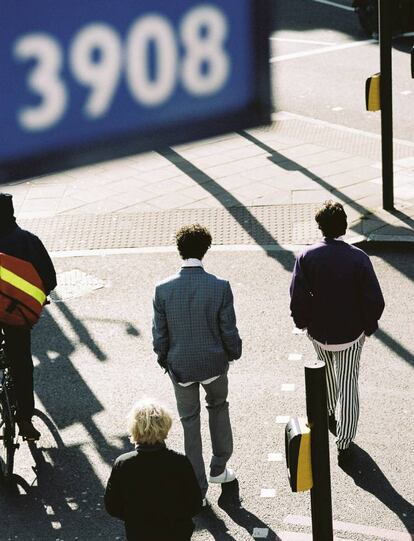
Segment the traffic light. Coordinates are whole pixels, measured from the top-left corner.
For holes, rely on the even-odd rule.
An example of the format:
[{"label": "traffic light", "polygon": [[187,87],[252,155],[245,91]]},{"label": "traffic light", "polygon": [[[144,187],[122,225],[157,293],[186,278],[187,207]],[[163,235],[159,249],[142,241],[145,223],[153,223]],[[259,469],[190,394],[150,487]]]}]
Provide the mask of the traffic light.
[{"label": "traffic light", "polygon": [[310,490],[313,486],[311,455],[311,431],[307,424],[307,420],[302,418],[292,417],[285,427],[285,443],[286,461],[288,472],[288,476],[292,491],[295,492]]},{"label": "traffic light", "polygon": [[366,107],[367,111],[377,111],[381,110],[380,89],[380,85],[381,75],[382,74],[378,73],[367,79],[366,84]]}]

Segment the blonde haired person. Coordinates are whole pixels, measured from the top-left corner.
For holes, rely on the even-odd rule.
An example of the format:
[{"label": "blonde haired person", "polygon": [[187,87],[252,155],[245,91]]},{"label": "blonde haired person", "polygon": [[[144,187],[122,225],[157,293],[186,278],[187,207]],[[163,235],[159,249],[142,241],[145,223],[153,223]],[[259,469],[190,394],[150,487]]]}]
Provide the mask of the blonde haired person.
[{"label": "blonde haired person", "polygon": [[171,415],[164,407],[154,401],[146,399],[135,403],[128,415],[128,430],[131,442],[135,444],[135,449],[118,457],[115,461],[106,489],[104,500],[106,509],[109,514],[124,521],[128,541],[190,541],[194,528],[192,517],[202,509],[202,498],[200,489],[192,467],[187,457],[167,448],[165,442],[172,423]]}]

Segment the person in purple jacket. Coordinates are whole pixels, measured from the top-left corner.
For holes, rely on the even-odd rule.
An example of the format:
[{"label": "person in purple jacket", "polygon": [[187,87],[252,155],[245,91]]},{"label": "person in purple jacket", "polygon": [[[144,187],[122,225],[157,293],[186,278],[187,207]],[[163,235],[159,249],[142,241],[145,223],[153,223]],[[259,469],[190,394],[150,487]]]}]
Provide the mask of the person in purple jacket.
[{"label": "person in purple jacket", "polygon": [[358,378],[360,357],[365,338],[372,335],[378,329],[378,322],[385,307],[383,296],[371,262],[367,254],[360,249],[346,243],[342,238],[347,228],[347,217],[342,204],[328,200],[317,212],[315,218],[324,239],[306,249],[296,258],[290,289],[291,300],[290,309],[296,327],[306,330],[320,360],[326,363],[327,401],[330,431],[337,437],[336,442],[338,449],[338,464],[348,461],[352,455],[352,442],[356,435],[359,413]]}]

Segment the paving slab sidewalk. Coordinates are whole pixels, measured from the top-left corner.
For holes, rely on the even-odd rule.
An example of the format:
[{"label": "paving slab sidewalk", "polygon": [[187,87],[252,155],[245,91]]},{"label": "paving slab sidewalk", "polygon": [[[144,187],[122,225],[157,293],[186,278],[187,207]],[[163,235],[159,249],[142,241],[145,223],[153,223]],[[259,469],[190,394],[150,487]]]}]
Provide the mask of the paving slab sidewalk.
[{"label": "paving slab sidewalk", "polygon": [[[414,143],[401,141],[395,142],[395,212],[382,211],[382,188],[379,138],[374,135],[284,113],[277,113],[272,125],[139,155],[5,185],[0,188],[13,194],[18,219],[38,230],[43,221],[45,227],[54,229],[54,219],[62,221],[62,217],[90,218],[90,224],[96,223],[96,216],[140,216],[141,220],[174,212],[178,221],[190,211],[192,219],[203,219],[219,209],[227,209],[228,222],[222,220],[224,229],[234,221],[234,209],[244,207],[249,215],[258,215],[256,207],[272,207],[275,214],[288,205],[294,208],[309,206],[309,212],[326,199],[335,199],[344,204],[350,224],[349,240],[400,241],[414,241]],[[307,244],[314,241],[315,229],[306,222],[301,238],[297,233],[298,228],[293,215],[291,229],[296,227],[295,244]],[[271,236],[275,243],[281,242],[281,223],[274,224]],[[245,240],[238,241],[236,233],[230,240],[233,244],[243,244]]]}]

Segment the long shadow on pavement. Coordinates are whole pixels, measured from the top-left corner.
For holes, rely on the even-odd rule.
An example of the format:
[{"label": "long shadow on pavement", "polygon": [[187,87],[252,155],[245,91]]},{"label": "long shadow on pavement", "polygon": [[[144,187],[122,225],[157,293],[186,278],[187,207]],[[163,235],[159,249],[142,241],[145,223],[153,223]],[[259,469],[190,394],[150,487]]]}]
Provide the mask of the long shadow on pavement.
[{"label": "long shadow on pavement", "polygon": [[[250,212],[240,201],[213,179],[205,173],[172,149],[159,149],[157,152],[172,163],[179,169],[191,178],[204,189],[219,201],[223,203],[227,211],[240,225],[258,245],[270,245],[279,246],[278,242]],[[286,270],[292,271],[295,259],[293,252],[283,251],[283,257],[277,252],[264,249],[268,256],[278,261]],[[240,208],[244,209],[242,214]],[[285,257],[288,253],[288,258]]]},{"label": "long shadow on pavement", "polygon": [[364,490],[372,494],[393,512],[397,515],[406,528],[408,532],[414,533],[414,506],[396,491],[385,476],[377,464],[368,453],[354,443],[354,458],[349,464],[341,466],[344,472],[348,474],[354,480],[355,484]]},{"label": "long shadow on pavement", "polygon": [[[114,458],[131,447],[126,436],[119,439],[116,447],[110,443],[94,421],[94,415],[103,411],[103,406],[70,360],[80,342],[99,360],[104,361],[107,357],[86,327],[64,303],[58,303],[57,307],[79,339],[72,342],[49,311],[45,311],[33,335],[33,355],[39,360],[35,369],[36,393],[47,413],[35,411],[34,422],[41,431],[42,436],[38,444],[29,446],[31,457],[24,447],[16,453],[16,471],[24,471],[23,475],[16,475],[9,491],[0,488],[1,538],[54,540],[59,537],[74,539],[114,539],[123,535],[123,524],[110,518],[103,509],[103,499],[104,487],[101,478],[101,463],[112,464]],[[58,430],[73,427],[70,437],[74,439],[74,443],[65,444]],[[130,323],[122,321],[126,333],[136,337],[140,332]]]},{"label": "long shadow on pavement", "polygon": [[[239,485],[237,479],[230,483],[222,485],[222,492],[219,498],[218,503],[219,507],[224,510],[231,519],[237,524],[246,530],[252,537],[256,527],[258,529],[266,530],[267,534],[266,539],[269,541],[282,541],[275,532],[255,515],[243,508],[239,492]],[[216,541],[238,541],[228,532],[228,528],[223,520],[217,516],[213,509],[209,508],[195,517],[196,530],[208,530]]]},{"label": "long shadow on pavement", "polygon": [[202,512],[193,519],[195,523],[196,531],[203,530],[209,531],[215,541],[237,541],[233,536],[228,533],[228,529],[224,521],[219,518],[210,507]]},{"label": "long shadow on pavement", "polygon": [[[39,539],[43,541],[50,541],[62,538],[79,539],[115,538],[123,534],[123,527],[106,514],[103,509],[103,487],[94,470],[94,465],[90,463],[81,447],[77,445],[65,446],[53,421],[42,412],[35,410],[35,424],[43,423],[41,427],[43,443],[46,439],[49,445],[30,443],[29,448],[35,464],[32,468],[35,474],[34,480],[29,481],[20,475],[14,475],[11,483],[7,486],[2,486],[0,492],[0,502],[2,522],[1,530],[5,537],[24,540]],[[127,448],[126,438],[122,445]]]},{"label": "long shadow on pavement", "polygon": [[380,328],[376,331],[375,336],[385,344],[389,349],[393,351],[396,355],[404,360],[414,368],[414,353],[405,348],[403,345],[398,342],[391,336],[387,332]]},{"label": "long shadow on pavement", "polygon": [[[245,131],[241,131],[237,133],[271,155],[268,158],[271,162],[288,171],[298,171],[320,186],[324,189],[331,192],[333,197],[348,205],[362,216],[370,214],[368,209],[351,198],[325,180],[297,162],[288,158],[265,143],[261,141],[256,137]],[[388,211],[389,213],[403,221],[412,229],[414,224],[414,220],[399,210]],[[378,227],[388,225],[377,217]],[[400,232],[396,228],[396,235]],[[350,229],[356,229],[351,226]]]},{"label": "long shadow on pavement", "polygon": [[[359,246],[367,253],[378,257],[397,270],[405,277],[414,282],[414,245],[410,243],[361,243]],[[398,341],[382,328],[379,328],[374,335],[380,340],[392,351],[398,356],[414,367],[414,352],[410,350]],[[402,314],[402,318],[410,316],[407,314]],[[407,319],[406,323],[409,323]]]},{"label": "long shadow on pavement", "polygon": [[[80,422],[92,438],[97,449],[108,463],[108,446],[105,438],[93,420],[93,416],[102,411],[103,407],[70,360],[71,355],[75,352],[76,347],[69,339],[52,316],[50,312],[46,312],[42,318],[36,333],[33,338],[33,353],[40,362],[35,369],[37,383],[36,392],[45,408],[60,430]],[[89,348],[101,361],[105,356],[98,348],[88,337]],[[61,312],[63,303],[57,304]],[[69,309],[65,307],[62,311],[66,313]],[[86,337],[80,337],[83,344]]]},{"label": "long shadow on pavement", "polygon": [[[312,180],[324,188],[332,191],[332,196],[340,200],[358,212],[363,215],[370,213],[367,209],[347,196],[324,180],[296,162],[287,158],[249,133],[243,131],[238,133],[270,154],[268,159],[274,163],[288,170],[299,171]],[[402,266],[392,254],[401,251],[401,247],[395,246],[391,248],[381,246],[385,243],[379,243],[371,246],[370,243],[363,242],[359,245],[371,255],[376,255],[384,260],[409,279],[414,281],[414,266],[407,264]],[[384,330],[380,329],[375,336],[399,356],[412,365],[414,365],[414,355],[399,343]],[[414,221],[402,212],[397,210],[390,212],[403,220],[409,227],[413,227]],[[404,246],[404,251],[413,254],[413,246]],[[382,222],[384,226],[386,222]]]},{"label": "long shadow on pavement", "polygon": [[67,305],[59,299],[58,295],[55,295],[56,301],[55,300],[56,305],[61,312],[64,316],[78,337],[80,342],[81,343],[88,347],[88,348],[95,356],[95,357],[101,361],[107,360],[107,356],[105,354],[96,343],[91,336],[89,332],[83,323],[77,318],[74,315]]},{"label": "long shadow on pavement", "polygon": [[[270,244],[277,245],[277,242],[256,218],[250,214],[241,202],[201,170],[172,149],[157,150],[158,152],[185,173],[219,201],[225,203],[228,211],[258,244]],[[324,180],[296,162],[289,159],[249,133],[241,130],[240,135],[269,153],[269,160],[285,169],[299,171],[324,188],[332,191],[332,195],[363,215],[370,213],[367,209],[347,196]],[[375,334],[382,342],[404,360],[413,365],[413,355],[384,330],[380,330]],[[395,259],[384,252],[379,255],[377,250],[366,243],[360,243],[364,249],[369,246],[372,254],[383,258],[392,266],[414,281],[414,272],[408,265],[402,271]],[[267,251],[267,255],[277,260],[286,270],[292,271],[294,263],[294,256],[293,252],[289,252],[287,261],[284,253]],[[413,227],[413,220],[400,211],[391,212],[397,216],[409,226]],[[245,221],[240,218],[240,206],[245,210],[249,219]]]},{"label": "long shadow on pavement", "polygon": [[[36,392],[45,408],[59,429],[63,429],[75,424],[81,424],[91,438],[95,449],[107,464],[111,464],[114,458],[114,453],[120,450],[110,445],[93,419],[94,415],[103,411],[103,406],[84,380],[69,358],[75,351],[76,345],[71,342],[48,310],[43,315],[33,338],[33,353],[40,362],[35,368],[36,380]],[[101,361],[108,357],[95,342],[87,329],[76,317],[65,303],[59,301],[56,305],[76,333],[81,343],[86,345],[91,352]],[[126,333],[137,337],[140,333],[133,325],[122,321],[126,326]]]},{"label": "long shadow on pavement", "polygon": [[261,521],[258,517],[247,510],[242,506],[242,502],[240,498],[239,487],[237,479],[230,483],[222,485],[222,492],[219,498],[218,503],[219,507],[222,508],[235,523],[242,527],[252,536],[255,528],[267,530],[267,534],[266,539],[270,541],[281,541],[275,532],[267,525]]}]

